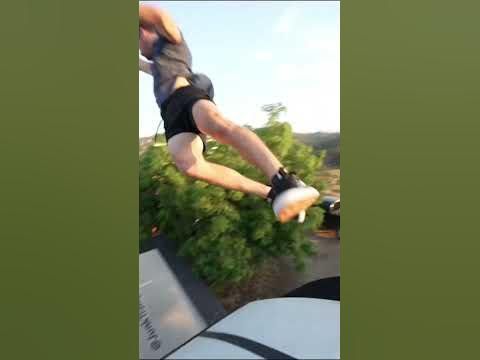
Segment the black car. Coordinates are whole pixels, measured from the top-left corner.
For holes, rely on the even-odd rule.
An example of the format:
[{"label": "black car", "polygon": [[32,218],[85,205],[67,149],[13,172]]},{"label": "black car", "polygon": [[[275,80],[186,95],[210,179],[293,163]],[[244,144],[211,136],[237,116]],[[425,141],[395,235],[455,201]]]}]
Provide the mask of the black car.
[{"label": "black car", "polygon": [[340,199],[336,197],[332,196],[325,196],[322,200],[318,206],[322,208],[325,212],[323,225],[326,229],[335,230],[339,239],[340,237]]}]

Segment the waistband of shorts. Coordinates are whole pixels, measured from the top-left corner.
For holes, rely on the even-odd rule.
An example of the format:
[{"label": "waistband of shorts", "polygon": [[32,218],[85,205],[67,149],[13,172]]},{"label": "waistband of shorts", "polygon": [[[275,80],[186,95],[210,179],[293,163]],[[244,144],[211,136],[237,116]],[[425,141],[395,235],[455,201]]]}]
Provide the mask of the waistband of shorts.
[{"label": "waistband of shorts", "polygon": [[177,97],[181,96],[184,94],[186,94],[197,91],[201,91],[203,90],[197,88],[192,85],[186,85],[188,86],[183,86],[173,91],[164,101],[161,105],[162,108],[166,108],[172,101],[174,99]]},{"label": "waistband of shorts", "polygon": [[179,115],[182,110],[194,101],[200,99],[210,99],[208,95],[204,90],[191,85],[176,89],[162,104],[161,109],[162,117],[172,119]]}]

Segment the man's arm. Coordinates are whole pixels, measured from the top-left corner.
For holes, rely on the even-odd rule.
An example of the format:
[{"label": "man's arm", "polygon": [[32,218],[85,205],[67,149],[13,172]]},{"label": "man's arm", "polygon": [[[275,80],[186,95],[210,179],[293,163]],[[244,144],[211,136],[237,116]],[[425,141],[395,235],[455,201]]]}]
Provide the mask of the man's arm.
[{"label": "man's arm", "polygon": [[160,34],[166,38],[170,42],[175,44],[179,44],[182,40],[181,34],[179,29],[169,14],[160,8],[147,5],[139,4],[139,17],[140,25],[146,28],[152,29],[153,28]]},{"label": "man's arm", "polygon": [[152,75],[151,64],[152,63],[139,56],[139,70],[147,74]]}]

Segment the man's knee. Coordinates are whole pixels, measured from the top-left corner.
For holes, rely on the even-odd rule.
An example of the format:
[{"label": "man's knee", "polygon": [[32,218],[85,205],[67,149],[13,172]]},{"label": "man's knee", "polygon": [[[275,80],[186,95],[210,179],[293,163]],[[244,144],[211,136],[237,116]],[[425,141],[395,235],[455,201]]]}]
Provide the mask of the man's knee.
[{"label": "man's knee", "polygon": [[210,135],[218,141],[226,143],[230,143],[235,136],[237,134],[242,131],[242,127],[239,126],[231,122],[220,119],[219,121],[215,123],[212,127],[212,132]]},{"label": "man's knee", "polygon": [[228,142],[235,133],[241,128],[227,119],[219,112],[217,108],[208,104],[199,104],[199,106],[194,109],[194,117],[197,123],[197,127],[203,132],[221,142]]},{"label": "man's knee", "polygon": [[201,174],[201,161],[200,161],[196,159],[188,159],[174,158],[175,163],[178,170],[183,174],[190,177],[195,178],[199,178]]}]

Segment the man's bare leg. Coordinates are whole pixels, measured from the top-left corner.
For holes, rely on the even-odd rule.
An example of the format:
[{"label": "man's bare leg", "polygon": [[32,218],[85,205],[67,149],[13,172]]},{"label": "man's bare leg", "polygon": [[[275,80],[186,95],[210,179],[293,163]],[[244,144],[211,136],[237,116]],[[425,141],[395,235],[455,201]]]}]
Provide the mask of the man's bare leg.
[{"label": "man's bare leg", "polygon": [[312,187],[308,186],[295,177],[287,173],[280,162],[257,135],[248,129],[237,125],[223,116],[212,101],[205,100],[199,100],[193,105],[192,112],[197,128],[203,133],[209,135],[221,143],[229,145],[237,150],[244,159],[264,172],[272,184],[273,190],[267,197],[272,203],[273,209],[278,219],[282,222],[286,222],[298,216],[300,222],[304,220],[305,211],[313,204],[320,195],[318,191]]},{"label": "man's bare leg", "polygon": [[256,195],[261,197],[266,198],[270,190],[270,187],[245,177],[234,170],[227,167],[209,162],[205,160],[202,153],[203,149],[203,143],[198,135],[191,133],[182,133],[172,137],[168,142],[168,148],[177,167],[181,172],[189,176],[230,190],[234,190]]},{"label": "man's bare leg", "polygon": [[280,162],[257,135],[248,129],[237,125],[225,118],[218,110],[215,104],[207,100],[199,100],[194,105],[192,111],[195,122],[199,130],[203,133],[211,136],[221,143],[229,145],[236,149],[244,159],[261,170],[267,177],[269,182],[282,166]]}]

